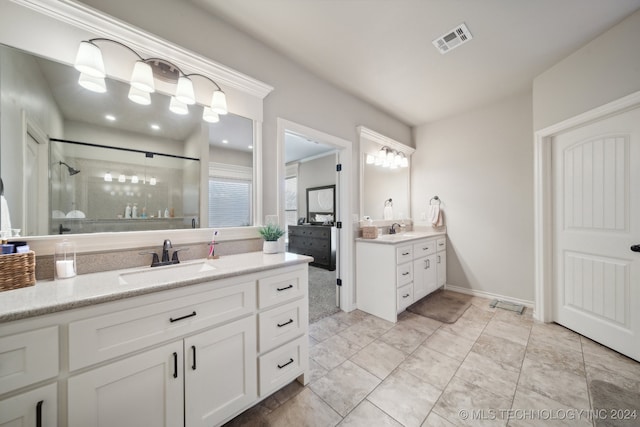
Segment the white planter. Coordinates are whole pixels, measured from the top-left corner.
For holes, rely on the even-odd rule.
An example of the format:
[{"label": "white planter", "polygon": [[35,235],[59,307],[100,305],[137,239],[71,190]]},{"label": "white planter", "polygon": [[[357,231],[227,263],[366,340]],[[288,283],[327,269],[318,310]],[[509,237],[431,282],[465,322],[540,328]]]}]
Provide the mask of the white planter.
[{"label": "white planter", "polygon": [[273,254],[278,253],[278,241],[264,241],[263,244],[263,253],[268,254]]}]

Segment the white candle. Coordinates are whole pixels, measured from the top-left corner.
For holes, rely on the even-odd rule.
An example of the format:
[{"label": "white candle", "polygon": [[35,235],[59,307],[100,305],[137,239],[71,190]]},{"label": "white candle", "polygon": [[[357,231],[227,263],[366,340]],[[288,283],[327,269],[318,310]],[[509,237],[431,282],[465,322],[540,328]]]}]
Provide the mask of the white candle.
[{"label": "white candle", "polygon": [[72,277],[76,275],[73,260],[57,260],[56,263],[56,270],[58,278],[67,278]]}]

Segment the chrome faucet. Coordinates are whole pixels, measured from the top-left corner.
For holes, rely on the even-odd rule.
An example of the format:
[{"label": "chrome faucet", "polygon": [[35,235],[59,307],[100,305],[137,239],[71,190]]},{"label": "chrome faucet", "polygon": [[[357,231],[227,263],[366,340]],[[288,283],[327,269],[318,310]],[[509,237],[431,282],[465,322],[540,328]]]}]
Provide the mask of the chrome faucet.
[{"label": "chrome faucet", "polygon": [[395,225],[399,225],[397,226],[401,227],[401,224],[397,223],[393,223],[389,229],[389,234],[396,234],[396,232]]},{"label": "chrome faucet", "polygon": [[169,262],[170,260],[169,253],[169,249],[172,248],[172,244],[170,240],[169,239],[165,239],[163,243],[162,256],[161,262]]}]

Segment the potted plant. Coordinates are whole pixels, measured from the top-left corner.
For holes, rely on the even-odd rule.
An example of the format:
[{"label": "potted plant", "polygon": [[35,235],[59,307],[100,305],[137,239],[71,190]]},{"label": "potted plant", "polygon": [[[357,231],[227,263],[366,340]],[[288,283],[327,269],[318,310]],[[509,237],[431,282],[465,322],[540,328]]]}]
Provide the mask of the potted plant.
[{"label": "potted plant", "polygon": [[267,224],[259,229],[260,234],[264,240],[263,247],[263,252],[267,254],[272,254],[278,252],[278,239],[284,235],[285,231],[276,224]]}]

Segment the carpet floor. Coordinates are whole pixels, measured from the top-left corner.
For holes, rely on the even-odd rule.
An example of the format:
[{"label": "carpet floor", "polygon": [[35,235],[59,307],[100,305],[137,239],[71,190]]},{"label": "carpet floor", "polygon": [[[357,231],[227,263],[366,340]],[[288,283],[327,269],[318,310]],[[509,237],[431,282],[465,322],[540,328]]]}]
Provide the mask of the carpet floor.
[{"label": "carpet floor", "polygon": [[338,312],[340,310],[336,305],[336,271],[331,271],[313,266],[309,266],[309,323],[313,323],[325,317]]}]

